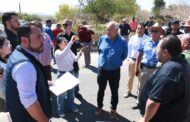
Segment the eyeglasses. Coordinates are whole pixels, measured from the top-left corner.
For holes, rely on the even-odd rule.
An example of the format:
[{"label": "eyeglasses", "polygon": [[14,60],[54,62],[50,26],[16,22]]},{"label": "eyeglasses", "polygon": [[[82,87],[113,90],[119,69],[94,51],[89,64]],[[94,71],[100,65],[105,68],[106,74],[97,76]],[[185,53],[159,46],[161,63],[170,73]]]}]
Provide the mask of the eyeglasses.
[{"label": "eyeglasses", "polygon": [[186,29],[190,29],[190,26],[185,26],[187,27],[183,27]]},{"label": "eyeglasses", "polygon": [[158,33],[160,31],[156,30],[151,30],[151,33]]}]

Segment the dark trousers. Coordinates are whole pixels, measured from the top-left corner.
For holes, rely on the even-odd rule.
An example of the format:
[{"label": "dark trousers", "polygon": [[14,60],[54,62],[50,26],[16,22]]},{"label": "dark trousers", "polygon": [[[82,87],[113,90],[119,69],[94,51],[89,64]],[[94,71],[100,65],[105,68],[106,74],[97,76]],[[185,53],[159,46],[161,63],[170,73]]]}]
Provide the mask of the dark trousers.
[{"label": "dark trousers", "polygon": [[109,82],[109,84],[111,91],[111,109],[116,110],[118,102],[118,90],[119,86],[120,74],[120,68],[119,68],[115,70],[106,70],[99,68],[97,79],[98,85],[99,87],[97,101],[99,109],[100,108],[104,107],[103,106],[103,101],[105,89],[107,85],[107,82]]},{"label": "dark trousers", "polygon": [[0,99],[0,112],[5,112],[5,100],[1,98]]},{"label": "dark trousers", "polygon": [[44,68],[45,75],[48,81],[49,79],[51,81],[52,80],[51,73],[51,66],[49,65],[47,66],[42,67]]},{"label": "dark trousers", "polygon": [[[79,94],[79,89],[80,91],[79,85],[79,84],[75,86],[75,95]],[[79,78],[79,69],[78,71],[74,71],[74,76],[77,78]]]}]

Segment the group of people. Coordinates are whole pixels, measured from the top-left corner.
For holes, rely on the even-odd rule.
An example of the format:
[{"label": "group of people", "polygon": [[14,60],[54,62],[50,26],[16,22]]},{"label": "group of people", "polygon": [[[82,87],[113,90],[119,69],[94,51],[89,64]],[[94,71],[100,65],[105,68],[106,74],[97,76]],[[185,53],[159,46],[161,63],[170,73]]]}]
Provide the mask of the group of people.
[{"label": "group of people", "polygon": [[[77,62],[84,51],[87,57],[86,59],[85,67],[89,67],[90,63],[90,51],[92,40],[92,36],[94,33],[91,29],[84,25],[80,25],[77,34],[72,31],[72,21],[66,18],[63,25],[64,31],[60,28],[60,24],[58,24],[55,30],[51,30],[52,21],[47,19],[45,27],[43,27],[42,23],[35,21],[30,22],[20,26],[19,17],[16,13],[12,12],[7,12],[2,15],[2,22],[5,30],[1,31],[0,40],[0,64],[1,68],[0,81],[0,111],[6,111],[10,113],[11,117],[14,122],[34,122],[32,121],[48,122],[52,116],[51,113],[51,107],[49,87],[53,83],[51,75],[51,61],[53,56],[58,67],[57,78],[61,77],[65,72],[69,72],[78,78],[79,72],[79,67]],[[64,100],[67,99],[68,103],[68,108],[70,111],[77,112],[78,110],[74,105],[74,97],[82,100],[82,96],[79,92],[79,84],[76,87],[64,93],[57,97],[57,113],[59,117],[64,117]],[[89,34],[88,38],[84,37]],[[82,39],[80,44],[79,39]],[[77,52],[79,48],[81,51]],[[87,30],[82,30],[81,28],[85,29]]]},{"label": "group of people", "polygon": [[[150,19],[146,24],[140,22],[137,27],[136,34],[131,37],[128,42],[128,58],[127,56],[128,64],[128,73],[127,92],[123,97],[130,97],[132,93],[133,80],[136,75],[138,78],[138,83],[137,104],[136,108],[140,109],[141,119],[138,121],[143,122],[159,122],[163,121],[174,122],[180,122],[184,121],[186,122],[190,121],[189,114],[189,102],[190,92],[188,87],[189,85],[190,74],[189,73],[189,43],[190,31],[189,33],[190,25],[190,19],[187,19],[185,23],[180,27],[180,20],[174,20],[170,23],[172,27],[165,30],[157,23],[156,24],[153,20],[151,16]],[[148,33],[146,35],[146,29]],[[180,29],[183,28],[183,30]]]},{"label": "group of people", "polygon": [[[154,22],[152,16],[147,23],[137,23],[134,17],[129,26],[124,18],[120,24],[115,21],[110,21],[106,26],[106,34],[100,37],[98,41],[98,52],[99,56],[98,61],[97,84],[98,84],[97,103],[97,108],[95,111],[95,116],[100,116],[103,108],[104,93],[108,82],[111,90],[111,105],[110,118],[113,119],[117,118],[118,93],[120,78],[120,69],[125,59],[128,61],[128,77],[125,97],[130,97],[132,93],[133,81],[136,75],[138,78],[137,108],[139,108],[141,116],[139,122],[190,122],[190,88],[190,65],[190,20],[188,19],[183,26],[185,35],[180,30],[179,21],[175,20],[171,22],[171,30],[165,31],[159,23]],[[0,37],[0,111],[6,111],[10,113],[13,122],[49,122],[52,116],[49,87],[52,83],[51,70],[51,59],[57,64],[57,79],[67,72],[69,72],[76,77],[79,77],[79,66],[77,62],[83,53],[85,58],[85,67],[89,67],[90,63],[90,50],[92,43],[92,36],[94,33],[84,22],[79,26],[76,33],[72,31],[73,22],[66,18],[63,23],[64,30],[61,29],[61,24],[57,24],[54,30],[51,29],[52,21],[48,19],[44,28],[40,22],[34,21],[20,26],[18,14],[6,11],[2,17],[2,21],[5,33],[1,32]],[[56,100],[57,106],[57,113],[59,117],[65,117],[65,109],[73,112],[79,112],[74,103],[74,98],[82,99],[82,96],[79,92],[79,84],[73,88],[59,95]],[[65,108],[64,103],[67,99],[67,106]],[[129,37],[129,32],[134,33]]]}]

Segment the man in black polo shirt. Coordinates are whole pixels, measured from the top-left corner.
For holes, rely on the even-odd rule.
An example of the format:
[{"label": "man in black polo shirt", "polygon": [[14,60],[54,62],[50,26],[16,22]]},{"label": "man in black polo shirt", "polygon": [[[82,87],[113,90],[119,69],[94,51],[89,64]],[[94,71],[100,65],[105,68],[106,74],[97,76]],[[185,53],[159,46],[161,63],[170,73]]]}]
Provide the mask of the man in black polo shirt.
[{"label": "man in black polo shirt", "polygon": [[7,39],[11,41],[10,42],[12,46],[12,51],[15,49],[18,44],[17,37],[17,33],[18,29],[20,26],[19,18],[17,14],[13,12],[7,12],[3,14],[2,17],[2,22],[5,28],[6,36],[7,34]]},{"label": "man in black polo shirt", "polygon": [[167,35],[171,35],[170,34],[174,35],[178,35],[183,34],[180,30],[180,21],[178,20],[173,20],[171,23],[171,31],[169,31],[165,34]]},{"label": "man in black polo shirt", "polygon": [[157,53],[157,57],[160,62],[162,62],[162,66],[156,71],[152,74],[143,88],[141,93],[140,96],[139,102],[140,112],[143,117],[141,118],[139,122],[183,122],[184,120],[185,115],[189,115],[186,113],[189,105],[189,98],[190,94],[189,90],[190,82],[189,83],[190,75],[190,69],[189,65],[185,59],[183,54],[182,56],[181,54],[181,50],[182,52],[180,40],[176,37],[172,35],[166,37],[161,40],[158,46]]}]

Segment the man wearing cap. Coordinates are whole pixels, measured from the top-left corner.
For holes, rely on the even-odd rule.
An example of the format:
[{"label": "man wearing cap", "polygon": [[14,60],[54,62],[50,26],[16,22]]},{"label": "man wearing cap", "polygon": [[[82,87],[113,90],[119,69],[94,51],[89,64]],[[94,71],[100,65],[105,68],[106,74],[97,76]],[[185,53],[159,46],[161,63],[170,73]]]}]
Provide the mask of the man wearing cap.
[{"label": "man wearing cap", "polygon": [[184,25],[183,24],[184,30],[185,33],[190,33],[190,19],[187,19]]},{"label": "man wearing cap", "polygon": [[175,35],[179,35],[184,33],[180,32],[180,24],[179,20],[173,20],[171,23],[171,33],[167,33],[166,35],[171,35],[169,34]]},{"label": "man wearing cap", "polygon": [[153,16],[150,16],[148,21],[146,22],[145,26],[148,27],[152,27],[154,24],[155,23],[153,19]]},{"label": "man wearing cap", "polygon": [[136,76],[138,76],[140,72],[139,70],[139,66],[140,64],[142,68],[141,71],[141,79],[138,85],[138,89],[139,95],[143,87],[146,82],[146,81],[152,73],[156,70],[156,66],[158,61],[156,57],[156,53],[158,42],[159,44],[160,37],[164,32],[164,31],[161,26],[157,23],[156,23],[152,26],[151,31],[151,39],[144,41],[139,44],[139,46],[138,50],[139,54],[138,54],[135,66],[135,72]]},{"label": "man wearing cap", "polygon": [[146,35],[150,36],[151,33],[150,32],[151,27],[153,26],[155,22],[154,23],[153,16],[150,16],[149,19],[145,24],[146,29],[145,32]]}]

